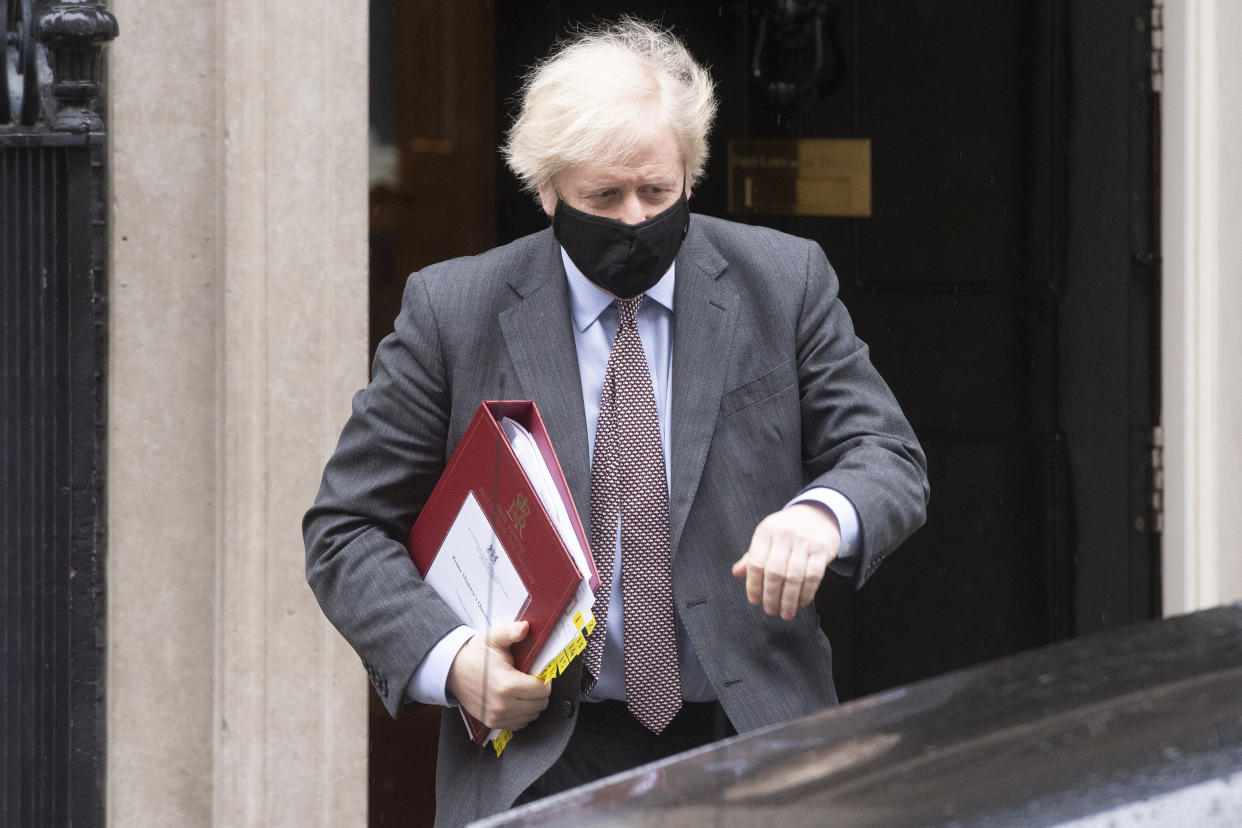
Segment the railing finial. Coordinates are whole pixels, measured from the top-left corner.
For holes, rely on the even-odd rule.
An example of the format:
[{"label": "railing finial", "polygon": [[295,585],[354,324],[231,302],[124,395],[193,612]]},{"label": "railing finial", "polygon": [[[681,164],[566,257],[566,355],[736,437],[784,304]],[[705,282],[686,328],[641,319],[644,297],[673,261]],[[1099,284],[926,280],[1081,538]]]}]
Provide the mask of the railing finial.
[{"label": "railing finial", "polygon": [[89,0],[63,0],[52,5],[38,17],[34,29],[35,36],[46,45],[51,54],[53,75],[52,92],[60,106],[51,125],[54,130],[73,132],[97,132],[103,129],[102,121],[93,108],[101,87],[102,46],[119,34],[118,20],[100,3]]}]

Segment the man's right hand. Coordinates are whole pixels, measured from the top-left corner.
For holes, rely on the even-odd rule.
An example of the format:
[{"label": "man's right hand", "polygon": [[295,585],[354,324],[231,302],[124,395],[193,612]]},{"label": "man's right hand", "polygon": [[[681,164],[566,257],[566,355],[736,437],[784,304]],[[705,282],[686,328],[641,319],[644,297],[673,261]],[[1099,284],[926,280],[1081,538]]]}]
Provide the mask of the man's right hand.
[{"label": "man's right hand", "polygon": [[447,680],[447,688],[466,711],[490,728],[517,731],[536,719],[549,703],[551,687],[540,679],[515,669],[509,648],[526,637],[529,626],[527,621],[502,624],[474,636],[460,649],[451,666]]}]

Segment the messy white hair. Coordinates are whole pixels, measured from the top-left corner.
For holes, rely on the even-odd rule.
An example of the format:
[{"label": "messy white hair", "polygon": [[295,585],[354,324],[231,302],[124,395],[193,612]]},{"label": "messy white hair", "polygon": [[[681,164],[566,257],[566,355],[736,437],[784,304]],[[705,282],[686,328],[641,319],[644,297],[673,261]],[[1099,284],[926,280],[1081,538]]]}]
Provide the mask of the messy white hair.
[{"label": "messy white hair", "polygon": [[541,186],[554,187],[558,173],[583,162],[618,166],[633,158],[658,130],[668,126],[674,135],[690,182],[698,182],[707,159],[707,138],[718,106],[711,78],[670,31],[626,16],[617,23],[581,32],[560,45],[525,77],[518,114],[503,151],[509,166],[528,191],[537,192]]}]

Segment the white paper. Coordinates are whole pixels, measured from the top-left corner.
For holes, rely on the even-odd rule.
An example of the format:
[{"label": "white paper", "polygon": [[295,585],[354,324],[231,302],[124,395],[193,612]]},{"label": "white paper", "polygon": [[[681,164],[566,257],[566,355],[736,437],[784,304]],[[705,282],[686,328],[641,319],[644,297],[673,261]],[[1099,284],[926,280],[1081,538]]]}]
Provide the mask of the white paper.
[{"label": "white paper", "polygon": [[589,580],[591,571],[587,559],[552,476],[532,436],[521,424],[506,416],[500,421],[512,448],[529,481],[552,518],[555,528],[566,545],[577,568],[584,580],[579,586],[579,591],[585,590],[590,593]]},{"label": "white paper", "polygon": [[469,493],[426,574],[425,580],[457,613],[463,624],[478,630],[515,620],[529,599],[529,594],[504,547],[497,537],[473,494]]},{"label": "white paper", "polygon": [[558,533],[567,547],[582,578],[573,596],[537,654],[532,667],[536,672],[540,671],[577,638],[581,631],[573,622],[574,615],[581,613],[585,618],[594,606],[594,594],[589,584],[591,571],[585,554],[548,468],[531,434],[519,423],[507,417],[501,420],[502,427],[518,460],[537,494],[551,517]]}]

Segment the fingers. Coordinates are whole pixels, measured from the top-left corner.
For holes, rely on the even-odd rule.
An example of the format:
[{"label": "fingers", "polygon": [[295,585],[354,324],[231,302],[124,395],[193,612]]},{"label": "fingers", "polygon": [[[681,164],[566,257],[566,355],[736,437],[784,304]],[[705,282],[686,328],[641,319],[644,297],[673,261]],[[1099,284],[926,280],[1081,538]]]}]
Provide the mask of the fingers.
[{"label": "fingers", "polygon": [[765,583],[765,594],[764,609],[769,614],[778,614],[785,620],[791,620],[794,616],[805,580],[809,556],[804,542],[800,539],[794,539],[787,547],[786,562],[783,573],[777,568],[773,569],[775,583],[771,585]]},{"label": "fingers", "polygon": [[827,567],[833,557],[825,554],[812,554],[808,559],[808,563],[798,596],[796,600],[796,607],[800,608],[811,604],[822,581]]},{"label": "fingers", "polygon": [[779,542],[773,542],[770,548],[767,560],[762,573],[760,587],[764,611],[770,615],[779,614],[792,552],[791,545],[787,539],[781,538]]},{"label": "fingers", "polygon": [[763,600],[769,553],[771,549],[771,540],[770,533],[757,530],[747,553],[748,561],[745,575],[746,579],[746,591],[749,602],[753,605],[759,605]]},{"label": "fingers", "polygon": [[490,728],[505,729],[513,731],[520,730],[535,720],[546,708],[550,699],[551,686],[536,678],[504,665],[495,677],[489,676],[489,686],[485,695],[485,708],[478,717]]}]

